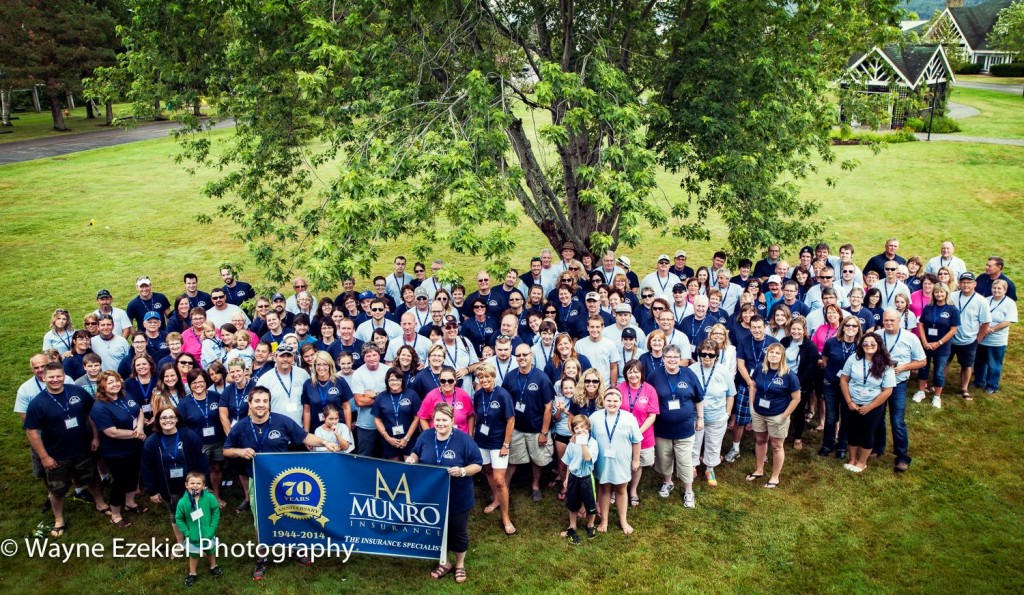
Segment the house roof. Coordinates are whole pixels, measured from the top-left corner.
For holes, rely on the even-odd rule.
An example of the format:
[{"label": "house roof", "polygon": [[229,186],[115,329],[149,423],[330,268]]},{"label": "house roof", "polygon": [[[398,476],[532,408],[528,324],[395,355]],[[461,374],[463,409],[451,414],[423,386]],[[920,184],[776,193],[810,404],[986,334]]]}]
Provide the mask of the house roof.
[{"label": "house roof", "polygon": [[851,70],[873,53],[878,53],[887,63],[891,65],[904,84],[911,89],[916,89],[921,83],[924,75],[930,64],[937,59],[941,61],[948,80],[954,80],[952,71],[941,45],[906,45],[890,44],[883,46],[875,46],[868,52],[852,58],[849,66]]},{"label": "house roof", "polygon": [[947,8],[948,12],[964,36],[969,47],[974,51],[984,50],[988,49],[986,39],[997,20],[1000,11],[1011,4],[1013,0],[991,0],[980,4],[969,7],[961,7]]}]

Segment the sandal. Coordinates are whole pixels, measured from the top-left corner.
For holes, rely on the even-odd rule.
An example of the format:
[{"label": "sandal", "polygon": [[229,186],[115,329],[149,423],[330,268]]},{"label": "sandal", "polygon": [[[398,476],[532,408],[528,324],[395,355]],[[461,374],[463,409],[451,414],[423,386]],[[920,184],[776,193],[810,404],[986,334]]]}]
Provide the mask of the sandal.
[{"label": "sandal", "polygon": [[65,525],[55,526],[49,531],[50,538],[59,538],[63,536],[67,528],[67,524],[65,521]]},{"label": "sandal", "polygon": [[467,580],[467,576],[466,571],[464,567],[455,568],[454,578],[455,576],[455,582],[459,584],[465,583]]},{"label": "sandal", "polygon": [[112,515],[112,511],[110,506],[105,507],[107,508],[100,509],[96,509],[97,512],[105,515],[110,516]]},{"label": "sandal", "polygon": [[137,505],[133,507],[128,506],[124,506],[124,510],[128,512],[139,514],[143,514],[149,512],[149,509],[143,505]]},{"label": "sandal", "polygon": [[454,570],[452,565],[444,566],[446,565],[439,565],[429,574],[433,579],[438,580],[444,577]]},{"label": "sandal", "polygon": [[963,391],[961,396],[964,401],[973,401],[973,397],[971,395],[969,391]]},{"label": "sandal", "polygon": [[499,508],[499,504],[493,502],[489,504],[483,509],[483,510],[485,514],[489,514],[494,512],[495,510]]},{"label": "sandal", "polygon": [[563,501],[565,500],[567,496],[567,492],[563,490],[559,492],[557,496],[558,500]]},{"label": "sandal", "polygon": [[558,486],[562,484],[562,480],[557,478],[548,483],[547,486],[549,488],[553,488]]},{"label": "sandal", "polygon": [[634,496],[629,499],[631,507],[635,508],[640,506],[640,499],[638,496]]},{"label": "sandal", "polygon": [[764,486],[764,488],[769,489],[774,489],[778,487],[780,483],[781,482],[776,482],[768,481]]},{"label": "sandal", "polygon": [[798,439],[794,441],[794,450],[798,451],[802,451],[803,449],[803,441]]},{"label": "sandal", "polygon": [[506,536],[511,536],[516,533],[516,529],[514,525],[510,524],[503,524],[503,529]]},{"label": "sandal", "polygon": [[751,473],[747,475],[746,476],[746,481],[750,482],[755,481],[759,479],[765,475],[763,473],[759,474]]},{"label": "sandal", "polygon": [[116,522],[111,519],[111,524],[119,528],[126,528],[130,527],[134,524],[123,517]]}]

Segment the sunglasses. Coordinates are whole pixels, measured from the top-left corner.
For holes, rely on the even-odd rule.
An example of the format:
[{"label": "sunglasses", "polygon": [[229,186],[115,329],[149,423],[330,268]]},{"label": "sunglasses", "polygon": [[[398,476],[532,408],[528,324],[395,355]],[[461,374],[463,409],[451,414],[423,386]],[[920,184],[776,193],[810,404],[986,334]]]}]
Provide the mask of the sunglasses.
[{"label": "sunglasses", "polygon": [[533,356],[532,355],[531,353],[521,353],[519,354],[515,354],[516,359],[517,358],[521,358]]},{"label": "sunglasses", "polygon": [[446,330],[454,330],[458,328],[458,324],[449,324],[444,326],[445,331]]},{"label": "sunglasses", "polygon": [[191,362],[181,361],[177,363],[179,364],[178,365],[182,367],[193,367],[196,365],[195,364]]},{"label": "sunglasses", "polygon": [[843,270],[842,273],[845,274],[850,273],[848,274],[852,274],[855,272],[852,270]]},{"label": "sunglasses", "polygon": [[488,279],[478,279],[477,282],[480,283],[488,283],[491,281]]},{"label": "sunglasses", "polygon": [[884,271],[887,272],[894,272],[898,270],[897,268],[885,268]]},{"label": "sunglasses", "polygon": [[443,378],[439,379],[439,384],[444,384],[446,385],[451,384],[455,384],[455,381],[456,382],[454,378]]},{"label": "sunglasses", "polygon": [[211,299],[214,300],[220,300],[225,299],[225,296],[223,295],[219,295],[215,296],[211,296]]},{"label": "sunglasses", "polygon": [[654,306],[656,307],[652,307],[652,311],[658,312],[659,311],[664,311],[665,309],[664,307],[658,306]]},{"label": "sunglasses", "polygon": [[383,308],[371,308],[371,312],[385,312],[385,309]]},{"label": "sunglasses", "polygon": [[427,297],[423,296],[415,297],[416,301],[426,301],[427,299]]},{"label": "sunglasses", "polygon": [[709,353],[703,352],[698,354],[700,358],[712,358],[716,357],[717,354],[713,353]]},{"label": "sunglasses", "polygon": [[654,296],[654,294],[643,294],[640,296],[644,299],[653,298]]},{"label": "sunglasses", "polygon": [[477,304],[473,306],[473,309],[485,309],[486,307],[486,306],[481,304]]},{"label": "sunglasses", "polygon": [[554,316],[557,315],[557,311],[553,310],[548,310],[543,313],[546,315]]},{"label": "sunglasses", "polygon": [[569,270],[572,271],[578,271],[580,270],[579,267],[569,267]]},{"label": "sunglasses", "polygon": [[833,279],[833,276],[828,276],[820,275],[819,274],[818,279],[823,280],[828,280]]},{"label": "sunglasses", "polygon": [[595,379],[585,379],[587,380],[583,380],[584,384],[600,384],[600,381]]},{"label": "sunglasses", "polygon": [[95,326],[99,323],[96,321],[89,321],[84,323],[87,326]]}]

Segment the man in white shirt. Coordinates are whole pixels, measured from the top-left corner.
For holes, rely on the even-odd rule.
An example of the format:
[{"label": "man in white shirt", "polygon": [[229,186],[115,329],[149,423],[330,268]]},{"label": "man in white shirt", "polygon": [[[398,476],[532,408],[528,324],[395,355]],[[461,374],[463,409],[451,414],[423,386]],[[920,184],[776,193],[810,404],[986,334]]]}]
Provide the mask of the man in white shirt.
[{"label": "man in white shirt", "polygon": [[[285,310],[293,314],[301,313],[297,303],[297,298],[298,294],[308,291],[308,281],[303,277],[296,277],[293,281],[293,287],[295,294],[287,298],[285,306]],[[311,312],[315,312],[319,301],[311,294],[312,303],[310,308]]]},{"label": "man in white shirt", "polygon": [[378,346],[372,343],[365,343],[362,348],[363,365],[353,373],[351,387],[357,411],[357,418],[355,424],[357,454],[365,456],[378,456],[382,439],[375,426],[375,419],[372,413],[373,404],[377,395],[386,389],[385,378],[389,367],[381,365],[382,355]]},{"label": "man in white shirt", "polygon": [[650,287],[655,293],[655,297],[660,297],[670,302],[672,301],[672,289],[674,285],[680,281],[679,277],[672,274],[669,270],[671,262],[667,254],[662,254],[658,256],[657,267],[655,271],[645,276],[641,282],[641,287]]},{"label": "man in white shirt", "polygon": [[596,369],[603,377],[607,386],[613,386],[617,380],[619,368],[623,364],[619,350],[614,342],[602,336],[605,327],[603,319],[598,315],[591,315],[587,322],[588,336],[578,340],[575,345],[577,353],[586,357],[590,360],[592,368]]},{"label": "man in white shirt", "polygon": [[723,268],[718,273],[717,278],[717,283],[714,287],[718,288],[722,295],[720,308],[732,316],[734,312],[740,296],[744,291],[743,287],[737,284],[731,282],[731,271]]},{"label": "man in white shirt", "polygon": [[[824,312],[824,308],[831,304],[838,305],[838,300],[836,292],[833,288],[828,288],[821,291],[821,297],[822,307],[807,314],[806,318],[808,335],[813,335],[817,328],[825,323]],[[852,315],[846,310],[841,310],[843,318]]]},{"label": "man in white shirt", "polygon": [[846,307],[847,303],[847,296],[839,288],[834,286],[835,276],[835,270],[828,265],[819,271],[818,276],[818,283],[808,290],[804,300],[805,303],[812,312],[823,307],[822,296],[823,290],[828,289],[834,289],[840,307]]},{"label": "man in white shirt", "polygon": [[606,285],[611,286],[615,277],[620,274],[625,275],[625,271],[616,265],[616,257],[614,251],[610,250],[606,252],[602,258],[602,266],[598,269],[602,276]]},{"label": "man in white shirt", "polygon": [[114,333],[114,321],[110,315],[100,315],[98,325],[99,334],[91,338],[91,348],[103,361],[103,370],[117,371],[122,360],[130,354],[131,347],[125,338]]},{"label": "man in white shirt", "polygon": [[251,321],[248,316],[240,307],[227,302],[227,293],[221,288],[216,288],[211,292],[210,297],[213,305],[210,309],[206,310],[207,321],[213,322],[219,330],[225,324],[230,323],[235,316],[240,314],[245,320],[245,326],[238,329],[247,328]]},{"label": "man in white shirt", "polygon": [[[890,423],[893,435],[893,448],[896,458],[894,470],[901,473],[907,471],[911,462],[909,454],[909,436],[904,417],[906,406],[908,382],[912,372],[921,368],[926,364],[925,352],[919,339],[914,332],[900,330],[899,326],[900,314],[896,309],[887,309],[883,314],[883,328],[875,331],[885,346],[894,364],[897,384],[883,407],[888,407]],[[880,456],[885,453],[886,433],[886,426],[883,419],[875,429],[875,446],[872,452]]]},{"label": "man in white shirt", "polygon": [[614,307],[613,314],[615,318],[615,324],[612,326],[608,326],[603,330],[602,334],[605,338],[609,339],[616,345],[620,345],[622,332],[628,328],[634,329],[636,336],[637,344],[641,346],[646,346],[646,334],[637,326],[632,323],[632,311],[628,304],[621,303]]},{"label": "man in white shirt", "polygon": [[402,288],[406,285],[410,284],[414,281],[414,277],[405,272],[407,261],[404,256],[398,255],[394,261],[394,273],[386,277],[386,293],[394,299],[396,304],[402,304]]},{"label": "man in white shirt", "polygon": [[562,271],[557,267],[553,266],[553,254],[552,250],[546,248],[541,250],[539,255],[541,262],[541,275],[543,280],[542,285],[546,295],[555,288],[559,276]]},{"label": "man in white shirt", "polygon": [[360,324],[355,333],[356,338],[366,343],[371,342],[373,331],[378,328],[383,328],[390,339],[394,339],[398,337],[402,334],[402,329],[400,325],[392,321],[385,318],[387,310],[387,306],[384,300],[379,298],[373,298],[370,303],[370,319]]},{"label": "man in white shirt", "polygon": [[402,332],[400,336],[390,341],[387,352],[384,357],[385,364],[394,362],[398,351],[402,346],[409,346],[416,352],[420,362],[426,362],[429,348],[431,344],[428,338],[422,336],[417,333],[418,328],[415,314],[411,311],[406,311],[401,317],[400,327]]},{"label": "man in white shirt", "polygon": [[940,255],[934,257],[927,262],[924,271],[926,273],[937,274],[940,268],[945,267],[950,269],[953,273],[953,279],[959,279],[960,275],[968,271],[964,261],[954,255],[955,249],[953,242],[949,241],[944,241],[940,247]]},{"label": "man in white shirt", "polygon": [[960,367],[961,396],[966,400],[972,400],[969,391],[969,384],[973,370],[978,343],[978,337],[987,333],[991,320],[990,310],[988,301],[976,292],[976,281],[973,273],[965,272],[959,276],[959,291],[953,292],[947,302],[957,307],[960,317],[960,324],[955,335],[951,341],[951,350],[950,361],[955,357]]},{"label": "man in white shirt", "polygon": [[301,427],[303,409],[301,398],[304,384],[310,377],[303,369],[294,365],[296,355],[292,346],[285,342],[274,352],[275,368],[263,374],[256,384],[269,390],[271,395],[271,412],[281,414],[293,420]]},{"label": "man in white shirt", "polygon": [[98,307],[93,313],[100,317],[106,315],[110,316],[114,324],[113,332],[121,336],[126,339],[131,334],[133,329],[131,320],[128,316],[126,311],[112,306],[112,294],[106,289],[102,289],[97,292],[96,299]]},{"label": "man in white shirt", "polygon": [[880,307],[886,309],[895,308],[895,297],[900,294],[904,294],[909,298],[911,293],[908,287],[902,282],[898,280],[897,275],[899,264],[894,261],[888,261],[883,265],[884,279],[875,285],[881,292],[881,298]]}]

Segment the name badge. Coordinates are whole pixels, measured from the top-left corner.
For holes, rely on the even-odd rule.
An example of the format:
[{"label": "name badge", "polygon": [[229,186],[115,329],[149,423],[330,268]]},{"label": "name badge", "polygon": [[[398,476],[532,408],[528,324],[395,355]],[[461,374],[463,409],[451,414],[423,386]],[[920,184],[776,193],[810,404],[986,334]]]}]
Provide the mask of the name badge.
[{"label": "name badge", "polygon": [[668,402],[668,409],[671,410],[676,410],[680,409],[682,403],[678,400],[672,400]]},{"label": "name badge", "polygon": [[404,425],[395,425],[391,427],[392,433],[392,434],[397,436],[399,435],[403,435],[404,433]]},{"label": "name badge", "polygon": [[78,422],[77,418],[69,418],[65,420],[65,424],[67,429],[73,429],[78,427]]},{"label": "name badge", "polygon": [[934,328],[930,328],[927,332],[928,336],[933,337],[939,336],[938,335],[938,329]]},{"label": "name badge", "polygon": [[286,412],[293,413],[297,412],[298,410],[298,406],[297,404],[292,402],[293,403],[287,403],[285,408]]},{"label": "name badge", "polygon": [[323,422],[325,418],[324,419],[324,415],[322,412],[318,414],[319,420],[319,421]]},{"label": "name badge", "polygon": [[172,467],[169,471],[169,478],[181,478],[184,476],[184,472],[183,468],[179,467]]},{"label": "name badge", "polygon": [[142,406],[141,410],[145,413],[151,413],[152,411],[152,405],[147,403]]},{"label": "name badge", "polygon": [[481,424],[483,425],[479,426],[479,431],[480,435],[487,436],[489,435],[489,426],[486,424]]},{"label": "name badge", "polygon": [[232,419],[229,426],[233,428],[238,422],[238,420],[236,419]]},{"label": "name badge", "polygon": [[605,452],[605,457],[610,459],[614,459],[616,457],[616,453],[615,449],[608,448]]},{"label": "name badge", "polygon": [[521,402],[517,402],[515,406],[515,410],[519,412],[525,412],[526,408],[526,407],[525,403],[520,401]]},{"label": "name badge", "polygon": [[213,427],[208,426],[203,428],[203,437],[211,437],[215,435],[215,428]]},{"label": "name badge", "polygon": [[201,509],[192,512],[190,516],[193,521],[195,521],[201,519],[204,515],[204,511]]},{"label": "name badge", "polygon": [[761,398],[763,399],[759,399],[758,403],[761,408],[765,408],[766,409],[771,407],[771,403],[770,400]]}]

